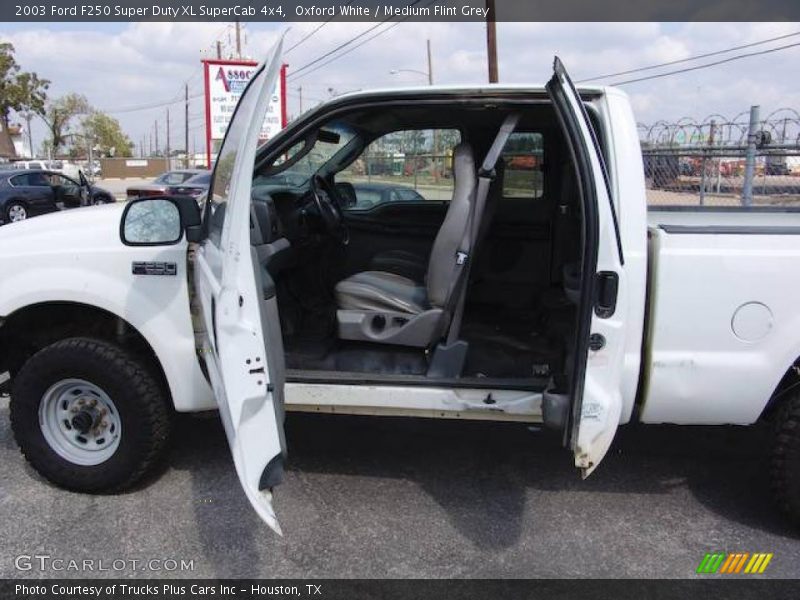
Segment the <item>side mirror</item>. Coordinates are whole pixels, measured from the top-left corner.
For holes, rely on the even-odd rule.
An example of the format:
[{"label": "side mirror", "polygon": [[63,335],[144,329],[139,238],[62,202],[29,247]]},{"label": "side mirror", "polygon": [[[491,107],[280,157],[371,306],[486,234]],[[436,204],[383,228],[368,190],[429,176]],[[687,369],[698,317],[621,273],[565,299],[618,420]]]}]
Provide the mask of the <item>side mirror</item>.
[{"label": "side mirror", "polygon": [[121,219],[120,230],[120,237],[123,244],[133,246],[176,245],[182,238],[185,230],[187,241],[200,241],[201,223],[200,210],[193,198],[183,197],[148,197],[131,201],[125,208]]}]

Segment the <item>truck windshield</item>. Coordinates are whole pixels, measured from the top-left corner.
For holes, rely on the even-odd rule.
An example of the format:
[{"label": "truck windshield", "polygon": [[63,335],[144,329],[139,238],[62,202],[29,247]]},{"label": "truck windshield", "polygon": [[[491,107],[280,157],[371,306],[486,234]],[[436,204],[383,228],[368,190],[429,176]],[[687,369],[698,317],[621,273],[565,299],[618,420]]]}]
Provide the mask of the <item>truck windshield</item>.
[{"label": "truck windshield", "polygon": [[286,185],[294,187],[300,187],[306,184],[311,177],[322,169],[356,139],[356,133],[349,127],[340,123],[329,123],[319,131],[313,141],[303,140],[298,142],[276,158],[265,170],[265,174],[257,176],[254,180],[253,185]]}]

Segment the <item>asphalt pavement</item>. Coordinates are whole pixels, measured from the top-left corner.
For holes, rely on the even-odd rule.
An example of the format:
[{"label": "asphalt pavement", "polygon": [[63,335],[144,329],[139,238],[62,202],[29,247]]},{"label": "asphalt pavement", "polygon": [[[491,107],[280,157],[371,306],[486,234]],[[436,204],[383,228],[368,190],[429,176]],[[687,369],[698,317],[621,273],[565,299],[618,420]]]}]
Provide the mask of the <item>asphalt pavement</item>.
[{"label": "asphalt pavement", "polygon": [[[609,456],[589,479],[582,481],[555,435],[514,424],[289,414],[287,425],[290,460],[285,482],[277,489],[275,504],[285,537],[276,536],[251,510],[239,486],[217,415],[179,417],[174,446],[163,468],[136,489],[120,495],[90,496],[60,490],[40,478],[22,459],[9,429],[7,397],[0,399],[0,577],[168,576],[173,577],[388,577],[392,578],[531,577],[692,577],[706,551],[775,553],[764,577],[800,577],[800,533],[783,521],[770,501],[766,464],[767,434],[761,429],[697,427],[623,427]],[[53,564],[69,569],[69,560],[92,561],[96,571],[99,558],[121,568],[100,572],[55,570]],[[175,567],[170,561],[191,561],[191,568],[153,572],[131,561],[154,561],[153,569]],[[51,556],[44,571],[29,562],[24,556]]]}]

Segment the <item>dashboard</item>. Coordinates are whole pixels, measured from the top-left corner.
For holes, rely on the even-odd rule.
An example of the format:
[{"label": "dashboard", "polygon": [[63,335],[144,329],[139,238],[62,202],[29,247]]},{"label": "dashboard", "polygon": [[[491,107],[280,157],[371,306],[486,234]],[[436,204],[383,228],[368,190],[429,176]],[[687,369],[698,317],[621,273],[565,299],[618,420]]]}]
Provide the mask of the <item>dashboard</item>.
[{"label": "dashboard", "polygon": [[319,236],[315,234],[314,218],[309,219],[311,200],[308,191],[301,188],[289,188],[285,186],[261,185],[253,187],[251,194],[251,214],[250,225],[251,243],[256,249],[260,263],[274,275],[283,268],[296,264],[305,250],[316,245]]}]

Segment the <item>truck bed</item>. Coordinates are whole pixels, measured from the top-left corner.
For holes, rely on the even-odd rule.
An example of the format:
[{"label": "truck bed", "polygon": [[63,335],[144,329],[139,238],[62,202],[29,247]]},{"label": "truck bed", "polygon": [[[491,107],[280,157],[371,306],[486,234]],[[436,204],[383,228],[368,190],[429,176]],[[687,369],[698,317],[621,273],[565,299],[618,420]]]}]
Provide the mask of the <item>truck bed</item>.
[{"label": "truck bed", "polygon": [[704,227],[742,226],[740,227],[789,226],[800,227],[800,207],[762,206],[746,208],[740,206],[722,207],[691,207],[678,206],[674,207],[652,207],[648,209],[647,216],[649,227],[656,227],[664,225]]},{"label": "truck bed", "polygon": [[781,379],[797,360],[800,332],[800,211],[776,209],[748,211],[718,210],[661,210],[649,212],[648,318],[643,366],[641,421],[653,423],[751,424],[759,418]]}]

